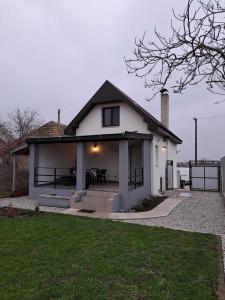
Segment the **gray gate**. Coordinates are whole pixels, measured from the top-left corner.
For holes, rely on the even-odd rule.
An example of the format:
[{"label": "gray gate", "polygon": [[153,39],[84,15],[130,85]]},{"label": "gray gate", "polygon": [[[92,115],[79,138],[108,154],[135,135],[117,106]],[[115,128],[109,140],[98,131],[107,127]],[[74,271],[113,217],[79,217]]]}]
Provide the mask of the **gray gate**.
[{"label": "gray gate", "polygon": [[214,191],[219,191],[221,187],[221,180],[220,175],[221,169],[221,165],[219,161],[197,161],[197,163],[196,164],[194,160],[189,162],[190,182],[190,189],[193,190]]},{"label": "gray gate", "polygon": [[172,190],[173,188],[173,161],[171,160],[167,160],[166,171],[166,190]]}]

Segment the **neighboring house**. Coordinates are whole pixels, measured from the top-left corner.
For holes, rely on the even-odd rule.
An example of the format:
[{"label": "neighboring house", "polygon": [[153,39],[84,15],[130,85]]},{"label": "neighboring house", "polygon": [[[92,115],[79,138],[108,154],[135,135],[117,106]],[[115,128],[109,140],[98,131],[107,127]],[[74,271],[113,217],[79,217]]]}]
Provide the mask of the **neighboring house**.
[{"label": "neighboring house", "polygon": [[157,120],[150,114],[107,80],[76,116],[60,135],[52,137],[32,136],[25,141],[29,144],[30,157],[29,182],[29,196],[39,201],[41,205],[68,207],[112,212],[129,209],[146,196],[153,195],[176,187],[176,153],[177,145],[183,142],[168,129],[169,97],[167,93],[162,94],[162,123]]},{"label": "neighboring house", "polygon": [[8,192],[12,191],[13,179],[13,166],[17,169],[18,179],[15,186],[21,190],[27,190],[28,192],[28,164],[27,157],[25,156],[21,156],[16,158],[15,160],[11,154],[11,151],[21,143],[21,139],[14,139],[16,140],[12,140],[5,142],[5,143],[0,149],[0,191],[4,192]]},{"label": "neighboring house", "polygon": [[1,153],[2,153],[2,149],[4,148],[6,144],[5,140],[0,137],[0,173],[1,175],[1,171],[3,163],[3,159]]}]

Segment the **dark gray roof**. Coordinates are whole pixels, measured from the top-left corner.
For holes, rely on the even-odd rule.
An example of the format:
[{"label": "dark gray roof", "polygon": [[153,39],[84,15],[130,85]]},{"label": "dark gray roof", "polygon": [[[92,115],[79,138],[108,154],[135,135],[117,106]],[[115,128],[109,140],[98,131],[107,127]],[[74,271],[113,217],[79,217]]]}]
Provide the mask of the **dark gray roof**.
[{"label": "dark gray roof", "polygon": [[76,130],[81,122],[93,108],[95,105],[107,103],[125,102],[130,106],[138,113],[142,116],[144,121],[148,124],[148,129],[153,132],[157,132],[165,137],[170,138],[174,142],[179,144],[183,141],[178,137],[155,118],[138,104],[123,92],[107,80],[86,104],[71,122],[65,129],[65,134],[72,135],[76,134]]}]

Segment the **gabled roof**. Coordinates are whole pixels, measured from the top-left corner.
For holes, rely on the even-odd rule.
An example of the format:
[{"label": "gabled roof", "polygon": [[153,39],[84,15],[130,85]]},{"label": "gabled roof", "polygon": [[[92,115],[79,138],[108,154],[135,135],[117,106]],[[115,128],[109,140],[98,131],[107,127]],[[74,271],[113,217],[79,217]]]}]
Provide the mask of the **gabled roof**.
[{"label": "gabled roof", "polygon": [[107,80],[99,89],[81,110],[66,128],[65,130],[65,134],[72,135],[76,134],[76,130],[81,122],[93,108],[95,105],[108,103],[119,102],[124,102],[130,106],[138,113],[143,117],[144,122],[146,122],[150,131],[155,131],[162,135],[171,139],[176,143],[182,143],[182,140],[178,138],[175,134],[168,129],[160,122],[144,109],[122,91]]}]

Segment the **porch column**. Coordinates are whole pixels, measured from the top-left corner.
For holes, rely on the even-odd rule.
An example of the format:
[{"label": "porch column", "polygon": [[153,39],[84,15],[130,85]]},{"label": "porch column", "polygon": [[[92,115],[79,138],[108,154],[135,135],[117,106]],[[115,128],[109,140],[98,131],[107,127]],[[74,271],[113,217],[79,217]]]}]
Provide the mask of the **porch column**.
[{"label": "porch column", "polygon": [[30,144],[29,147],[29,194],[30,194],[32,189],[34,188],[35,184],[35,169],[38,165],[38,145],[36,144]]},{"label": "porch column", "polygon": [[86,154],[85,143],[83,142],[78,142],[77,145],[77,167],[76,184],[76,190],[80,191],[81,190],[85,189],[86,178]]},{"label": "porch column", "polygon": [[124,194],[125,195],[128,191],[128,140],[123,140],[119,141],[119,191],[122,195],[122,199]]},{"label": "porch column", "polygon": [[148,140],[144,140],[143,143],[143,174],[144,186],[149,193],[150,196],[151,192],[151,170],[153,166],[152,167],[151,158],[152,148],[151,150],[152,145],[152,141]]},{"label": "porch column", "polygon": [[16,188],[16,156],[17,155],[13,154],[13,167],[12,182],[12,192],[15,192]]}]

